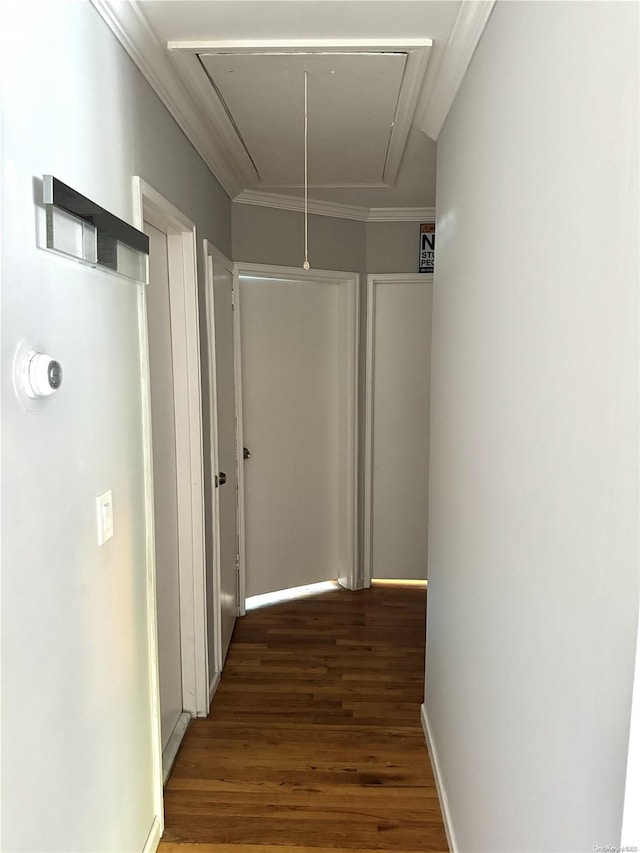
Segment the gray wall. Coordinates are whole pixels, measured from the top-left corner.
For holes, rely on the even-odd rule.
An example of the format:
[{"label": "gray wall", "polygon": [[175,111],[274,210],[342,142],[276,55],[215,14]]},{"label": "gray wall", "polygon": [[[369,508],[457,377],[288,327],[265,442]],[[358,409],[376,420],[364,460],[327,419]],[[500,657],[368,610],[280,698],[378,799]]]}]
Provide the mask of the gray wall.
[{"label": "gray wall", "polygon": [[415,222],[368,222],[366,230],[366,266],[368,273],[397,273],[404,272],[417,273],[419,265],[419,240],[420,224]]},{"label": "gray wall", "polygon": [[[418,272],[419,222],[363,222],[326,216],[310,215],[309,220],[309,248],[311,265],[317,268],[377,273]],[[232,205],[233,217],[233,258],[240,261],[300,267],[304,258],[303,249],[304,229],[302,213],[236,203]]]},{"label": "gray wall", "polygon": [[[233,203],[232,208],[233,236],[233,259],[237,261],[297,267],[301,267],[304,260],[304,218],[302,213],[244,204]],[[312,268],[362,272],[366,269],[365,250],[365,223],[325,216],[310,215],[308,228],[309,258]]]},{"label": "gray wall", "polygon": [[[50,172],[128,221],[133,221],[132,175],[139,174],[196,222],[199,240],[205,236],[230,254],[230,202],[186,139],[89,3],[33,3],[12,5],[1,25],[3,74],[2,123],[2,649],[2,849],[14,851],[92,851],[141,850],[153,820],[146,588],[138,285],[45,252],[36,246],[38,176]],[[18,402],[12,383],[12,360],[19,344],[30,344],[60,357],[66,375],[61,390],[34,411],[25,411]],[[95,497],[109,487],[113,491],[115,536],[100,549],[96,541]]]},{"label": "gray wall", "polygon": [[429,573],[426,708],[458,851],[576,851],[620,843],[638,607],[638,5],[629,3],[522,3],[497,3],[439,140],[437,209],[440,223],[434,299],[432,379]]}]

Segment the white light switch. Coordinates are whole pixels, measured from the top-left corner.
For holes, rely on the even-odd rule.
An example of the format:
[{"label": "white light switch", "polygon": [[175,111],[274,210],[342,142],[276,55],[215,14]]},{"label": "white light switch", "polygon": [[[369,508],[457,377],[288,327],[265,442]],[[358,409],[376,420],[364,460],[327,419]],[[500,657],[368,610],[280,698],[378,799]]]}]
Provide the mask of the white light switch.
[{"label": "white light switch", "polygon": [[100,547],[109,539],[113,536],[113,506],[111,489],[99,495],[96,499],[97,520],[98,536],[98,543]]}]

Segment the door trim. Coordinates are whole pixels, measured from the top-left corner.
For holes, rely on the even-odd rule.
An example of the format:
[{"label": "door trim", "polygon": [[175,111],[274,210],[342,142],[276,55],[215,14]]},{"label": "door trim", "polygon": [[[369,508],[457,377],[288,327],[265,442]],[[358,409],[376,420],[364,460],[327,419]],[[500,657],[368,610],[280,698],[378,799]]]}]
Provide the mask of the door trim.
[{"label": "door trim", "polygon": [[[135,225],[141,229],[145,220],[167,234],[172,354],[174,377],[178,516],[178,542],[183,710],[194,716],[206,716],[209,708],[203,471],[201,382],[195,224],[137,175],[133,180]],[[149,349],[146,302],[146,288],[142,288],[140,309],[143,399],[146,516],[147,520],[148,585],[148,608],[153,629],[150,641],[152,660],[152,690],[156,714],[159,774],[162,780],[162,754],[160,738],[160,719],[156,609],[155,557]]]},{"label": "door trim", "polygon": [[[214,648],[215,658],[209,670],[210,684],[210,698],[212,698],[220,678],[220,674],[223,668],[221,618],[221,573],[219,489],[215,488],[213,480],[219,468],[218,426],[217,411],[218,400],[217,393],[217,384],[215,334],[215,310],[212,261],[216,260],[234,277],[234,264],[208,240],[204,238],[203,243],[206,282],[205,293],[207,341],[209,368],[210,426],[211,467],[213,502],[213,554],[214,558],[213,573],[213,588],[212,593],[215,618],[214,631]],[[235,464],[238,471],[237,452]]]},{"label": "door trim", "polygon": [[364,526],[363,533],[363,561],[364,585],[367,589],[371,586],[372,572],[373,472],[373,458],[374,446],[373,423],[374,385],[374,354],[375,336],[376,286],[380,284],[433,284],[433,274],[398,273],[372,274],[367,275],[365,369],[364,452],[364,478],[363,501]]},{"label": "door trim", "polygon": [[240,323],[241,311],[239,285],[239,265],[235,262],[233,281],[234,327],[234,360],[236,411],[236,442],[237,506],[238,550],[238,615],[243,617],[246,613],[245,536],[245,501],[244,478],[244,458],[240,458],[244,447],[243,416],[242,370],[241,337]]},{"label": "door trim", "polygon": [[191,714],[187,712],[183,711],[179,716],[162,756],[163,772],[163,784],[166,784],[172,768],[174,764],[183,738],[191,718]]},{"label": "door trim", "polygon": [[142,853],[156,853],[160,843],[164,828],[163,818],[156,814],[153,821],[143,848]]},{"label": "door trim", "polygon": [[358,377],[359,337],[359,273],[345,271],[317,270],[305,271],[299,268],[282,266],[235,262],[234,267],[234,312],[236,357],[236,394],[237,416],[239,569],[240,614],[244,616],[246,593],[245,529],[245,510],[243,461],[240,457],[244,443],[242,400],[241,329],[241,302],[239,288],[240,276],[245,275],[342,285],[348,289],[348,334],[347,351],[349,355],[347,382],[349,409],[347,419],[349,439],[347,451],[347,513],[350,520],[347,543],[348,569],[346,576],[338,579],[342,586],[352,590],[362,587],[362,578],[359,571],[358,512]]}]

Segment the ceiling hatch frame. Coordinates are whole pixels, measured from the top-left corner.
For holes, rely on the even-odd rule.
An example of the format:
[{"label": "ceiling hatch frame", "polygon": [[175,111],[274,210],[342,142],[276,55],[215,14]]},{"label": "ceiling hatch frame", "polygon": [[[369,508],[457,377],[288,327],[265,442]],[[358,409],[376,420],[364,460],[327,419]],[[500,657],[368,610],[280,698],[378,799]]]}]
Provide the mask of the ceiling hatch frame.
[{"label": "ceiling hatch frame", "polygon": [[174,66],[206,114],[207,119],[221,130],[230,156],[238,169],[245,189],[257,189],[261,187],[258,172],[233,118],[199,58],[200,54],[222,54],[245,55],[399,53],[406,55],[406,63],[400,88],[381,182],[340,185],[354,187],[391,187],[395,185],[423,83],[432,45],[431,38],[415,39],[318,39],[225,41],[168,41],[167,47]]}]

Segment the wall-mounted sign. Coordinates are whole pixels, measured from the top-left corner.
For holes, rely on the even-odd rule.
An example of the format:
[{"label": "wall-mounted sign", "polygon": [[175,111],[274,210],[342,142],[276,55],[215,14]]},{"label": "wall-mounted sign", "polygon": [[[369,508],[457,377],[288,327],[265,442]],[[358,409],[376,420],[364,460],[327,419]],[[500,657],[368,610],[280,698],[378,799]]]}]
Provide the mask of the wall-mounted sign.
[{"label": "wall-mounted sign", "polygon": [[435,223],[426,223],[420,225],[419,273],[434,273],[435,242]]}]

